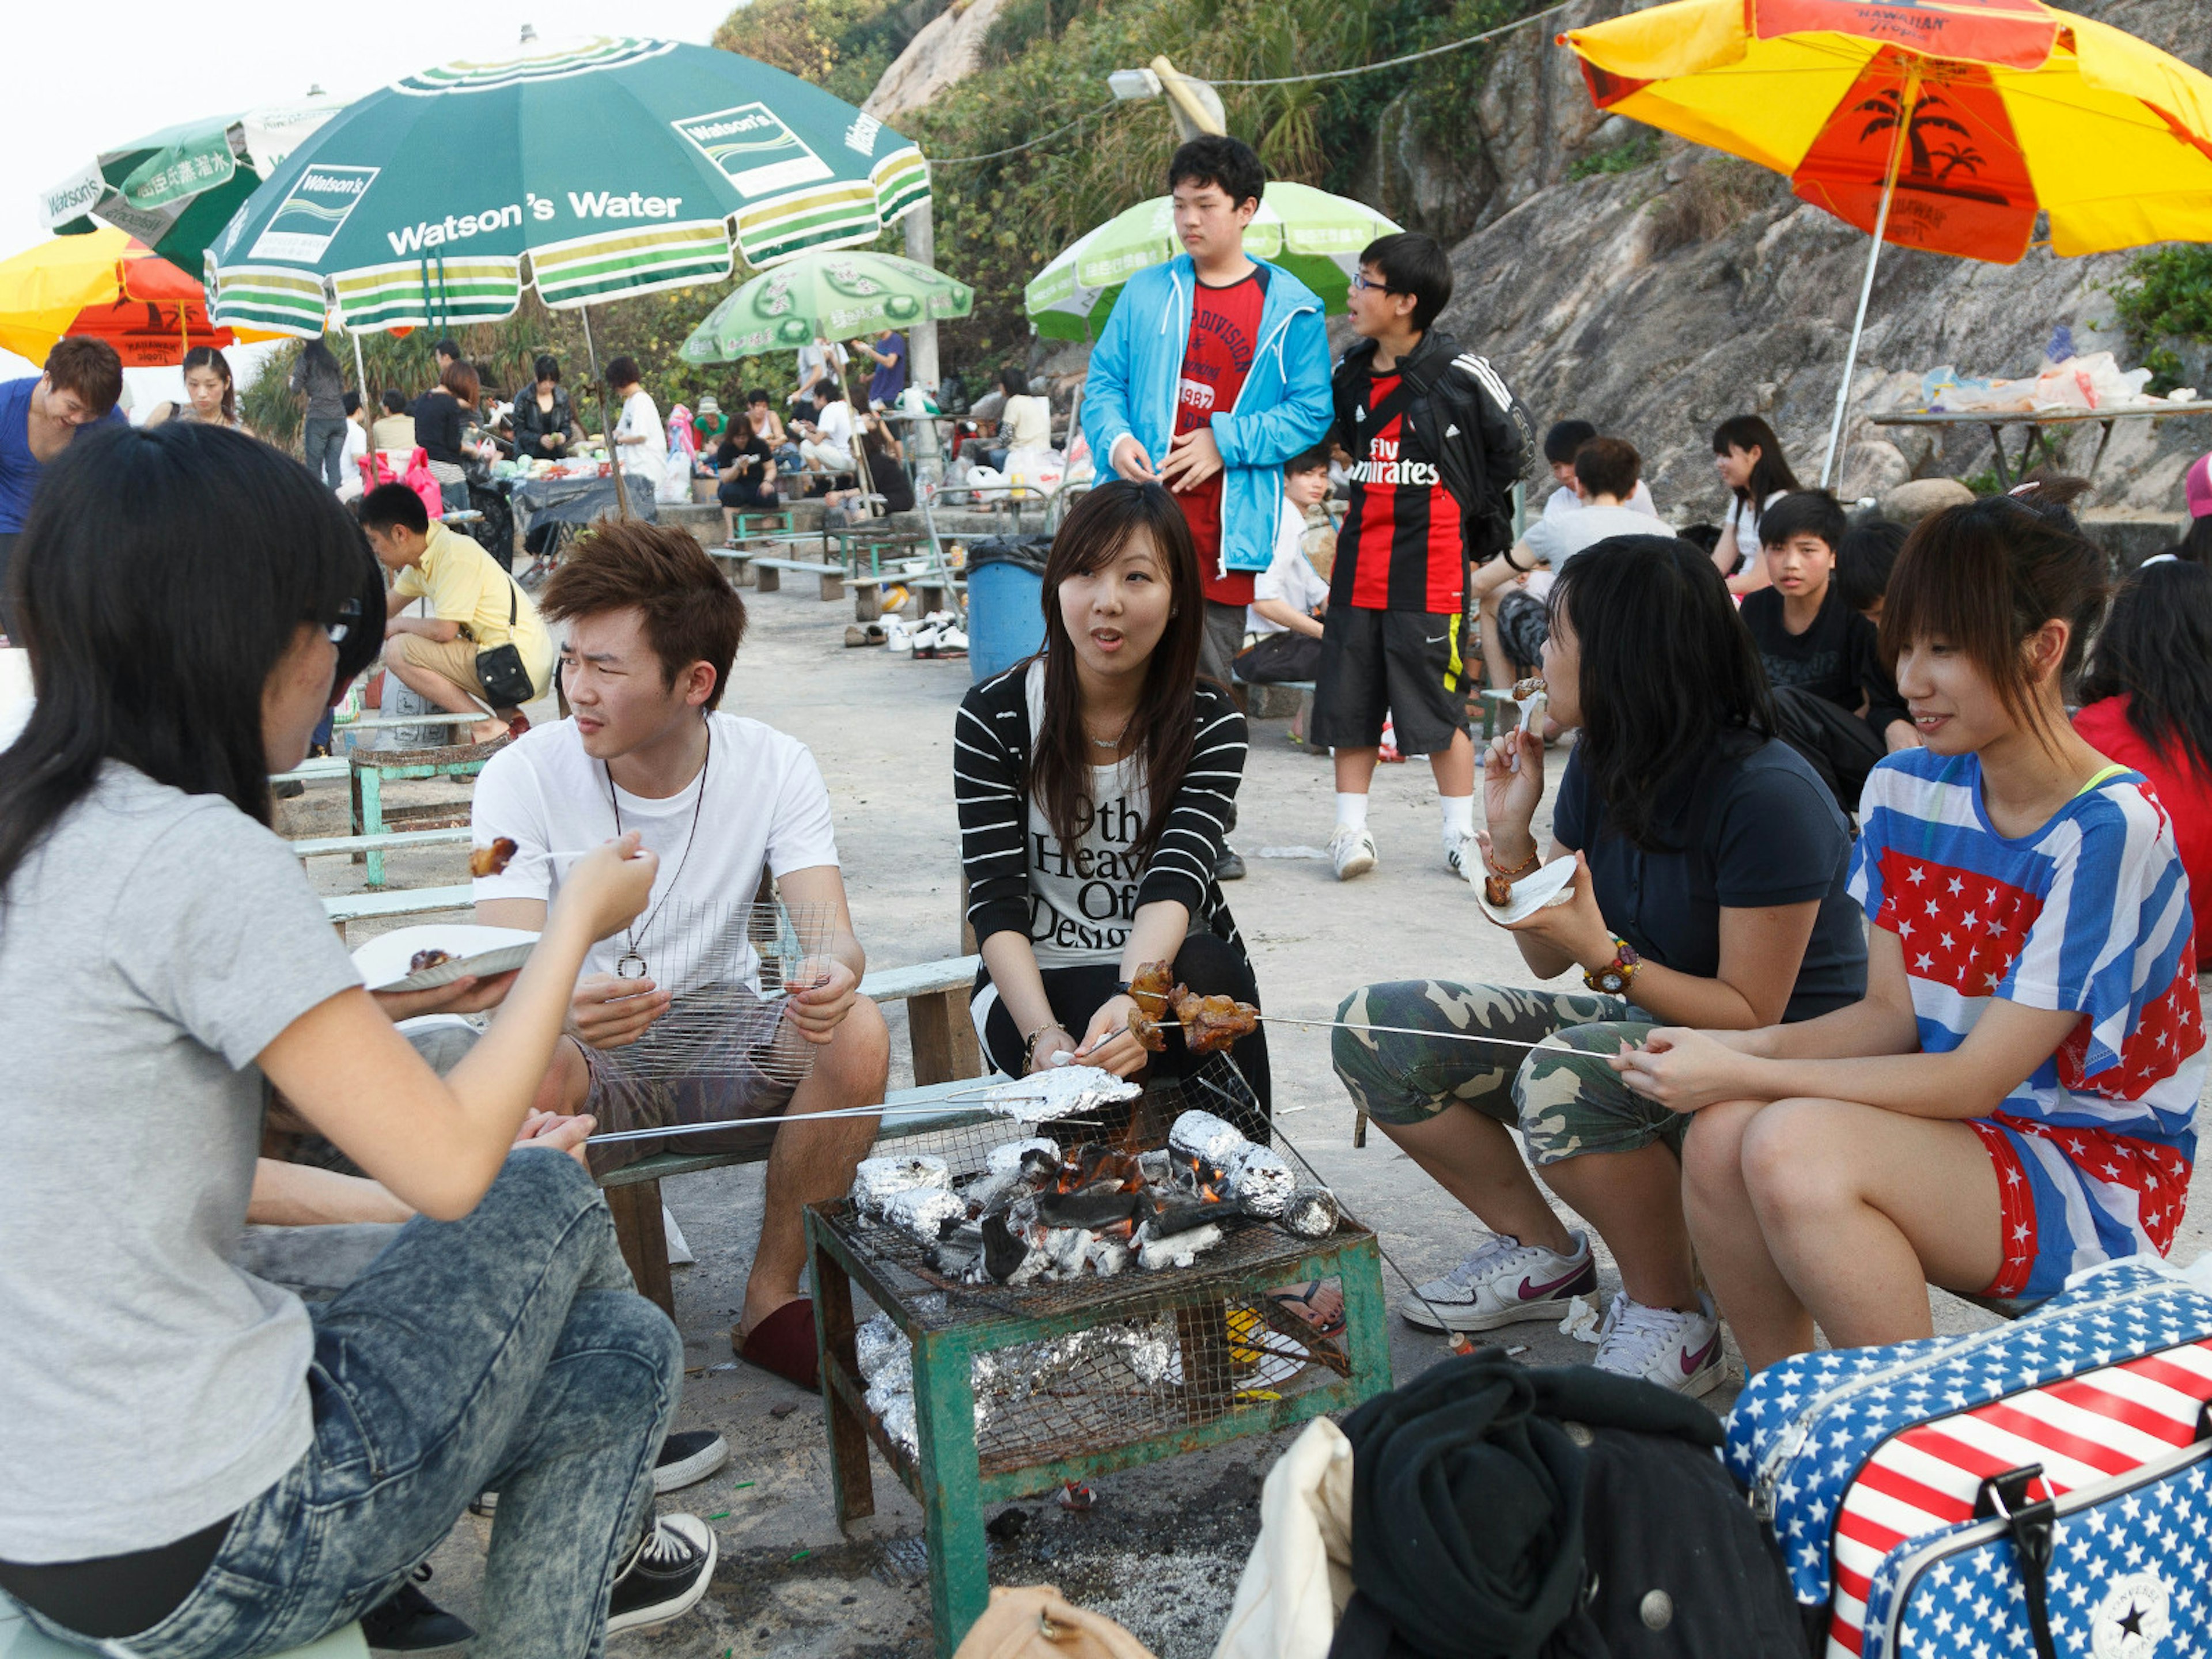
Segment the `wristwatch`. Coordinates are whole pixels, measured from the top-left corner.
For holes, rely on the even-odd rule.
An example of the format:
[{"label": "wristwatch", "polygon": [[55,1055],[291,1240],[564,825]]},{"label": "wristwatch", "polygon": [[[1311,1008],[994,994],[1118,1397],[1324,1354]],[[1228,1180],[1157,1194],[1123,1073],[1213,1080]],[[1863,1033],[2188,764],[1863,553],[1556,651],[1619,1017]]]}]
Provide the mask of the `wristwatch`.
[{"label": "wristwatch", "polygon": [[1591,990],[1611,995],[1626,995],[1641,964],[1640,956],[1626,939],[1614,936],[1615,954],[1610,962],[1594,971],[1585,970],[1583,982]]}]

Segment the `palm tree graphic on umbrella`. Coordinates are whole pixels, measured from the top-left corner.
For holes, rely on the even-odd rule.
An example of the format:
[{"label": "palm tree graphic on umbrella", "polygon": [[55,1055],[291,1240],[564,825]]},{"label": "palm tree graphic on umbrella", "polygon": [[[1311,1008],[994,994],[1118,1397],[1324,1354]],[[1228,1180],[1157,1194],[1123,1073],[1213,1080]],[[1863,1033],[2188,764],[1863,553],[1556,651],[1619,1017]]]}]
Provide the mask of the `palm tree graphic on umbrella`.
[{"label": "palm tree graphic on umbrella", "polygon": [[[1906,114],[1902,88],[1888,87],[1854,106],[1854,112],[1870,116],[1859,134],[1862,143],[1896,129],[1903,119],[1910,166],[1898,179],[1898,187],[1998,202],[2007,199],[2001,192],[1966,188],[1951,182],[1954,173],[1976,174],[1986,158],[1972,145],[1972,130],[1950,115],[1936,112],[1949,106],[1940,93],[1916,94]],[[1939,148],[1931,146],[1929,133],[1948,133],[1957,137]]]}]

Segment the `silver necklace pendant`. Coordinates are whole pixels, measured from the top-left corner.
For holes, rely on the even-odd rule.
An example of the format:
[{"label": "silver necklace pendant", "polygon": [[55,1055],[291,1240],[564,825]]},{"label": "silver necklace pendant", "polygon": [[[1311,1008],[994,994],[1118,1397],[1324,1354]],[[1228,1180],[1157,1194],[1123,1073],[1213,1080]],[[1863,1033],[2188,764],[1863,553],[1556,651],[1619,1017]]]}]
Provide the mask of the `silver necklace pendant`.
[{"label": "silver necklace pendant", "polygon": [[641,980],[647,976],[647,965],[645,960],[635,949],[626,951],[618,959],[614,969],[616,977],[624,980]]}]

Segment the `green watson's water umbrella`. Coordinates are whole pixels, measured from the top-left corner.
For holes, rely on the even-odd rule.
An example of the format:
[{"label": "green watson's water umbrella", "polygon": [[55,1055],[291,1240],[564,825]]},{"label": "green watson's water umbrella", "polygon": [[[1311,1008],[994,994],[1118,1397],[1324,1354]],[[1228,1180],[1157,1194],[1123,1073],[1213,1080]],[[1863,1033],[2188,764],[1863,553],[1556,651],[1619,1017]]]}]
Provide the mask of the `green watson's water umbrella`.
[{"label": "green watson's water umbrella", "polygon": [[924,320],[966,317],[973,310],[973,289],[915,261],[889,254],[853,251],[808,254],[756,276],[726,296],[684,341],[681,355],[694,364],[727,362],[754,353],[802,349],[818,335],[836,342]]},{"label": "green watson's water umbrella", "polygon": [[[1079,340],[1093,336],[1103,327],[1123,283],[1139,269],[1164,263],[1183,250],[1173,228],[1171,198],[1161,197],[1139,204],[1085,234],[1053,259],[1024,289],[1025,309],[1036,332],[1048,337]],[[1315,291],[1332,314],[1345,311],[1349,280],[1362,250],[1375,239],[1398,232],[1401,227],[1364,204],[1303,185],[1271,180],[1243,240],[1247,254],[1285,266]]]},{"label": "green watson's water umbrella", "polygon": [[90,165],[41,193],[40,204],[48,229],[63,235],[90,233],[96,221],[127,233],[190,275],[201,271],[204,252],[251,194],[300,143],[345,107],[345,100],[312,89],[304,99],[179,125],[100,153]]},{"label": "green watson's water umbrella", "polygon": [[732,52],[649,39],[604,37],[556,45],[526,40],[506,61],[456,62],[405,78],[353,104],[299,148],[234,217],[207,256],[208,285],[218,319],[300,335],[319,334],[332,308],[356,330],[468,324],[510,316],[527,284],[554,308],[723,279],[731,273],[732,246],[753,265],[769,265],[810,249],[862,243],[928,198],[927,167],[915,144],[830,94]]}]

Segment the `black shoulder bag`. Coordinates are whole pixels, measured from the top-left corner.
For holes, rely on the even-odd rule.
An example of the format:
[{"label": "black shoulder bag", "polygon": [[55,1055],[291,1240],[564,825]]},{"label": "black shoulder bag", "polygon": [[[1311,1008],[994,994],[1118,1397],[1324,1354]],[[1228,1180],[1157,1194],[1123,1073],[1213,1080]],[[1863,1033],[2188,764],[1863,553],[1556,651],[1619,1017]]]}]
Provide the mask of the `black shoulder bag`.
[{"label": "black shoulder bag", "polygon": [[[517,646],[511,640],[507,643],[477,653],[476,671],[486,696],[494,708],[519,708],[530,702],[537,693]],[[518,592],[510,576],[510,633],[518,617]]]}]

